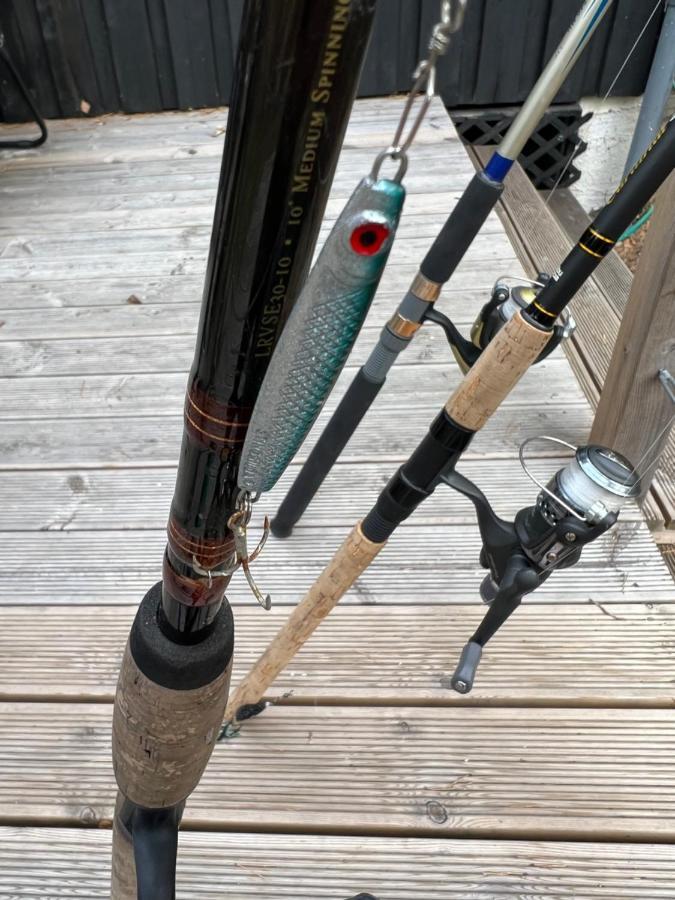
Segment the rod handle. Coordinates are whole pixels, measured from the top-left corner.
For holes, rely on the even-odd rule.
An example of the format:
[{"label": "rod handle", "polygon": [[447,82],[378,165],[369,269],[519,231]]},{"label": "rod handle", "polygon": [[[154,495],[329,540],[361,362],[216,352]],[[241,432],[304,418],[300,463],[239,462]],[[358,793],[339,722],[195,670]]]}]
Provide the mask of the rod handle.
[{"label": "rod handle", "polygon": [[552,336],[552,331],[539,328],[527,322],[519,310],[505,325],[489,344],[448,400],[445,406],[446,413],[460,426],[474,432],[481,429],[537,358]]},{"label": "rod handle", "polygon": [[361,524],[357,523],[337,551],[332,559],[308,591],[252,668],[230,697],[225,716],[226,723],[235,721],[237,712],[242,706],[256,704],[261,700],[265,692],[356,580],[361,575],[387,542],[375,543],[366,538],[361,531]]},{"label": "rod handle", "polygon": [[475,174],[450,214],[446,222],[425,257],[420,267],[420,272],[428,279],[439,284],[444,284],[451,277],[499,199],[503,190],[503,184],[491,180],[481,172]]},{"label": "rod handle", "polygon": [[211,629],[200,642],[189,645],[176,644],[158,626],[158,611],[161,604],[162,586],[161,581],[146,594],[137,612],[123,657],[114,703],[112,737],[113,765],[118,786],[124,797],[132,803],[150,809],[162,809],[176,805],[185,800],[198,783],[212,751],[227,700],[234,642],[234,624],[230,606],[225,602],[214,619]]},{"label": "rod handle", "polygon": [[378,394],[384,381],[377,383],[368,379],[363,372],[363,368],[359,370],[320,436],[281,504],[271,524],[272,533],[278,538],[289,537],[295,525],[303,514]]}]

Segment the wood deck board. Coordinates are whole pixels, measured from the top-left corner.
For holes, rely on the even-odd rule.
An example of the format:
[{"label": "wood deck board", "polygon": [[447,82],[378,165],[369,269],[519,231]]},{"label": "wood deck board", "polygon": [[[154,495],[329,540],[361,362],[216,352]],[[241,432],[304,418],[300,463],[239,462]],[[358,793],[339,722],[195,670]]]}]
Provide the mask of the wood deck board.
[{"label": "wood deck board", "polygon": [[[159,530],[165,528],[176,475],[176,465],[154,468],[45,470],[40,473],[40,495],[31,495],[34,472],[20,470],[0,471],[0,495],[3,499],[3,513],[0,531]],[[312,525],[351,526],[360,506],[357,496],[374,497],[390,477],[392,464],[375,460],[352,464],[338,463],[335,471],[326,481],[312,502],[310,514]],[[510,490],[503,493],[504,464],[482,457],[463,460],[462,473],[480,484],[487,495],[496,499],[500,514],[513,517],[531,495],[532,484],[520,467],[509,472]],[[473,511],[464,498],[449,490],[437,490],[432,503],[422,506],[415,511],[413,520],[431,524],[469,524],[475,522]],[[540,457],[532,459],[531,470],[541,481],[565,464],[566,457]],[[261,503],[272,512],[281,500],[288,484],[297,475],[300,465],[293,462],[284,479]],[[622,510],[621,523],[643,521],[639,508],[631,503]]]},{"label": "wood deck board", "polygon": [[[675,849],[663,845],[633,844],[421,839],[208,833],[183,832],[180,837],[178,895],[182,900],[291,900],[339,900],[368,889],[384,900],[510,900],[517,898],[566,896],[581,900],[670,900],[675,892]],[[55,889],[59,897],[109,898],[107,874],[110,852],[109,830],[36,829],[0,827],[0,897],[18,900],[53,900]]]},{"label": "wood deck board", "polygon": [[[668,707],[675,705],[674,607],[668,604],[625,604],[618,608],[592,604],[556,604],[543,615],[539,604],[525,604],[486,651],[473,692],[466,697],[448,689],[440,682],[457,661],[460,650],[486,609],[476,598],[472,604],[398,606],[384,610],[371,606],[339,606],[269,691],[268,699],[290,703],[425,705],[615,706]],[[0,634],[0,699],[9,700],[18,697],[51,700],[112,702],[122,652],[136,607],[130,604],[116,607],[80,606],[74,628],[60,607],[5,606]],[[236,648],[233,681],[244,675],[260,651],[289,613],[279,605],[263,617],[251,603],[235,607]]]},{"label": "wood deck board", "polygon": [[[336,833],[346,832],[460,836],[659,841],[675,841],[675,717],[667,710],[538,709],[381,707],[274,706],[248,724],[237,737],[219,744],[184,816],[192,827],[243,830],[263,824],[267,830]],[[3,739],[0,756],[0,823],[11,824],[19,817],[44,824],[102,824],[110,821],[115,795],[110,756],[111,705],[96,704],[1,703],[0,711]]]},{"label": "wood deck board", "polygon": [[[467,698],[450,692],[440,683],[486,608],[478,600],[478,535],[468,503],[441,489],[406,524],[269,693],[277,703],[217,754],[189,808],[181,848],[179,897],[301,897],[335,900],[369,889],[382,900],[491,900],[519,896],[662,900],[675,892],[675,853],[661,842],[675,839],[672,617],[675,610],[673,583],[636,506],[627,508],[617,529],[586,550],[580,566],[558,574],[526,602],[486,652],[473,693]],[[42,150],[0,154],[0,494],[1,498],[0,823],[0,897],[106,896],[110,831],[57,826],[109,824],[114,787],[109,751],[111,702],[119,658],[136,604],[159,574],[180,437],[182,397],[197,321],[225,115],[216,111],[55,122]],[[231,586],[238,634],[234,678],[246,668],[395,468],[406,458],[458,378],[441,333],[423,329],[290,541],[271,541],[256,566],[256,577],[277,604],[268,616],[256,607],[240,577]],[[473,172],[470,163],[439,103],[422,129],[411,159],[404,219],[380,290],[337,390],[295,463],[259,511],[272,513],[335,403],[413,277],[419,259]],[[518,445],[525,437],[548,432],[582,443],[591,425],[591,410],[560,351],[524,381],[466,455],[461,470],[481,483],[503,516],[532,501],[536,490],[516,464]],[[466,331],[499,275],[521,272],[538,248],[520,265],[494,213],[438,303]],[[320,238],[322,242],[345,199],[393,133],[401,101],[389,99],[357,103]],[[563,462],[556,450],[533,445],[532,469],[544,479]],[[412,413],[401,415],[412,392],[417,399]]]},{"label": "wood deck board", "polygon": [[[142,531],[58,531],[4,533],[0,545],[0,565],[4,574],[0,582],[0,603],[77,605],[82,604],[123,604],[137,601],[159,577],[166,536],[164,529]],[[456,523],[440,526],[416,518],[401,526],[364,575],[360,577],[341,602],[349,604],[462,603],[477,596],[478,587],[485,573],[478,561],[480,545],[477,526]],[[589,602],[589,598],[599,603],[650,602],[673,602],[675,587],[645,524],[634,522],[621,523],[588,547],[577,566],[556,573],[525,603]],[[264,556],[257,561],[256,578],[280,605],[297,603],[347,534],[349,527],[304,525],[288,540],[270,540]],[[231,604],[253,603],[243,575],[238,574],[227,589]],[[362,506],[355,503],[353,522],[362,514]]]}]

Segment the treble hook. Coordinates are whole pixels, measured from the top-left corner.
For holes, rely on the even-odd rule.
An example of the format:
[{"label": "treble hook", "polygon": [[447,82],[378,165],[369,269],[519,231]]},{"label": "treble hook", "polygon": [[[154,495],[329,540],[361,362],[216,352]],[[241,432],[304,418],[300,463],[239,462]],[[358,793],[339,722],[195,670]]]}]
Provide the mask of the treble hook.
[{"label": "treble hook", "polygon": [[258,557],[265,545],[270,531],[270,523],[268,515],[264,516],[263,529],[263,534],[258,544],[253,552],[249,555],[247,543],[247,531],[246,526],[251,514],[243,509],[238,509],[228,519],[228,526],[232,531],[234,538],[237,563],[241,565],[250,588],[260,605],[266,610],[271,609],[271,596],[268,594],[264,596],[256,584],[251,574],[249,565]]},{"label": "treble hook", "polygon": [[270,523],[268,515],[264,517],[262,537],[252,553],[248,553],[247,536],[247,526],[250,520],[252,511],[251,496],[247,491],[241,491],[237,499],[237,507],[228,520],[228,526],[233,533],[235,547],[234,562],[225,569],[217,570],[211,570],[203,568],[193,553],[192,566],[197,573],[206,576],[210,588],[214,577],[226,577],[231,575],[241,566],[250,588],[260,605],[266,610],[271,609],[271,598],[269,594],[263,595],[254,580],[250,571],[250,564],[259,556],[267,541],[270,531]]}]

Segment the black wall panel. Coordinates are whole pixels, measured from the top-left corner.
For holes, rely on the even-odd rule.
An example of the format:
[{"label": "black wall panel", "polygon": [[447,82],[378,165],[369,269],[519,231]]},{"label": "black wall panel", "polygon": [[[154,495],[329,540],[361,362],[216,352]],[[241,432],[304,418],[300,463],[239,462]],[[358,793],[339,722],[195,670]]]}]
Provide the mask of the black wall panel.
[{"label": "black wall panel", "polygon": [[[44,115],[49,118],[121,111],[138,112],[226,105],[232,85],[234,59],[244,0],[0,0],[0,28],[8,49]],[[438,88],[448,106],[501,106],[522,101],[580,6],[582,0],[469,0],[465,25],[439,66]],[[361,96],[385,95],[406,90],[418,58],[424,53],[432,25],[438,19],[439,0],[379,0],[373,36],[360,87]],[[563,103],[588,95],[604,96],[653,8],[652,0],[617,0],[558,96]],[[642,93],[662,20],[661,11],[653,18],[634,53],[612,89],[614,95],[636,95]],[[28,114],[5,72],[0,67],[0,119],[19,122]]]}]

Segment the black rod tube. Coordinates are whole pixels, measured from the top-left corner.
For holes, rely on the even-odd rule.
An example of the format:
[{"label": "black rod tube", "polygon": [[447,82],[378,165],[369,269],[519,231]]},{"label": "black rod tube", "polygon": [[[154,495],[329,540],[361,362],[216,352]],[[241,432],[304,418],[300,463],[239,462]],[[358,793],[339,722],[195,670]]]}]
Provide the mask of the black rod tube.
[{"label": "black rod tube", "polygon": [[277,537],[283,538],[291,534],[294,526],[303,514],[328,473],[342,452],[359,423],[378,394],[382,383],[370,381],[360,369],[324,429],[308,457],[301,471],[294,481],[271,522],[272,533]]},{"label": "black rod tube", "polygon": [[280,331],[306,277],[334,173],[369,36],[376,0],[294,0],[283,4],[251,0],[246,8],[220,179],[194,363],[189,378],[185,409],[185,429],[168,529],[168,543],[163,572],[163,627],[173,636],[197,632],[210,625],[223,597],[229,577],[204,578],[204,572],[224,570],[233,556],[233,539],[227,523],[236,506],[238,464],[252,410]]}]

